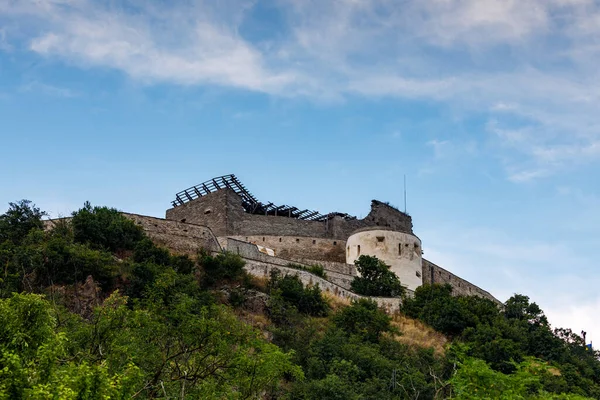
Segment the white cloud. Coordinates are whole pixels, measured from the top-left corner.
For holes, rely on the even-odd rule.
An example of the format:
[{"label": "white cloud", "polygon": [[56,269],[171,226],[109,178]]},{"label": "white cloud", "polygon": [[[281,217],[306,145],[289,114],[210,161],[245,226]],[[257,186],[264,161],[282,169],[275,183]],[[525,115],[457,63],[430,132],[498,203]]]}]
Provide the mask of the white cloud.
[{"label": "white cloud", "polygon": [[32,81],[20,87],[20,91],[25,92],[43,93],[44,94],[57,97],[70,98],[79,97],[81,94],[78,92],[71,89],[52,85],[47,84],[36,81]]},{"label": "white cloud", "polygon": [[545,311],[553,327],[571,328],[578,333],[583,329],[600,342],[600,324],[597,320],[596,315],[600,300],[596,293],[600,280],[595,274],[590,274],[594,269],[595,261],[581,254],[568,243],[557,238],[555,241],[539,242],[513,232],[509,235],[487,229],[463,229],[459,232],[451,227],[439,225],[433,230],[423,231],[419,234],[424,243],[425,258],[451,271],[461,277],[489,291],[501,301],[505,301],[515,293],[527,295]]},{"label": "white cloud", "polygon": [[[487,150],[499,153],[505,161],[507,177],[516,182],[530,181],[551,175],[561,167],[599,160],[600,127],[595,118],[599,111],[600,89],[596,70],[600,57],[600,5],[590,0],[414,0],[401,3],[385,0],[288,1],[276,3],[284,30],[270,32],[264,39],[251,41],[244,24],[252,15],[253,2],[232,0],[218,3],[192,0],[182,3],[150,3],[133,0],[117,3],[101,3],[88,0],[38,0],[0,3],[0,22],[7,19],[24,21],[20,34],[36,54],[85,67],[101,67],[119,70],[139,81],[149,84],[161,82],[183,85],[218,85],[284,96],[297,96],[338,101],[350,96],[404,98],[446,104],[465,113],[486,112],[493,114],[498,145]],[[6,43],[4,31],[0,31],[0,43]]]},{"label": "white cloud", "polygon": [[1,29],[0,27],[0,51],[2,51],[9,52],[13,50],[13,48],[9,43],[7,37],[7,29],[6,27],[2,27]]},{"label": "white cloud", "polygon": [[101,7],[95,3],[79,0],[67,3],[44,2],[42,7],[34,6],[21,8],[12,11],[39,21],[47,27],[30,41],[30,49],[44,56],[57,57],[82,66],[101,66],[123,71],[134,78],[146,82],[170,82],[184,85],[215,84],[271,93],[281,93],[281,89],[293,87],[297,79],[293,71],[279,72],[267,66],[263,54],[240,37],[233,26],[209,20],[209,9],[191,8],[187,16],[182,15],[183,10],[154,9],[150,7],[142,8],[138,13],[130,14],[119,8]]}]

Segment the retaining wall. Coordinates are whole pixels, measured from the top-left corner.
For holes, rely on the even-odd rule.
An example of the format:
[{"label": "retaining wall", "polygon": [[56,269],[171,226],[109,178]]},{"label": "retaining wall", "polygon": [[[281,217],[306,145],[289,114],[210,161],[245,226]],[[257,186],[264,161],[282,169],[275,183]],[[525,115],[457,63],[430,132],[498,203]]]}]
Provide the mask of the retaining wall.
[{"label": "retaining wall", "polygon": [[341,262],[345,262],[345,241],[318,237],[292,236],[285,236],[279,235],[275,236],[263,235],[247,235],[241,236],[228,236],[234,239],[255,244],[275,250],[275,255],[282,258],[291,259],[301,256],[308,259],[321,260],[316,263],[322,264],[326,261]]},{"label": "retaining wall", "polygon": [[[268,278],[271,272],[275,269],[279,270],[284,275],[298,275],[303,284],[308,285],[313,285],[318,284],[322,291],[331,293],[339,297],[351,300],[354,300],[367,297],[358,295],[339,285],[319,277],[307,271],[286,267],[291,261],[275,257],[269,256],[258,251],[256,245],[232,239],[227,240],[227,250],[239,254],[246,262],[245,268],[247,272],[255,276]],[[401,303],[401,298],[368,297],[369,298],[377,302],[380,307],[391,313],[399,310]]]}]

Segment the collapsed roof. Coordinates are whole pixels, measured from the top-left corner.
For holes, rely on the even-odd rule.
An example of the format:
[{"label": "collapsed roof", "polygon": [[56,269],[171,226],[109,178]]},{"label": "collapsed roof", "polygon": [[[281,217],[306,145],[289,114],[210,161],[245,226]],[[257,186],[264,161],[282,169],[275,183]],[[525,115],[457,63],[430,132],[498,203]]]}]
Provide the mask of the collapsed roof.
[{"label": "collapsed roof", "polygon": [[220,190],[228,189],[234,191],[242,200],[242,206],[247,213],[253,214],[279,216],[312,221],[325,221],[335,216],[339,216],[347,220],[352,220],[357,218],[345,213],[335,212],[327,214],[322,214],[316,211],[306,209],[302,210],[296,207],[287,205],[277,205],[271,202],[264,203],[257,200],[233,174],[213,178],[197,185],[184,190],[176,194],[175,198],[172,202],[173,207],[177,207],[191,201]]}]

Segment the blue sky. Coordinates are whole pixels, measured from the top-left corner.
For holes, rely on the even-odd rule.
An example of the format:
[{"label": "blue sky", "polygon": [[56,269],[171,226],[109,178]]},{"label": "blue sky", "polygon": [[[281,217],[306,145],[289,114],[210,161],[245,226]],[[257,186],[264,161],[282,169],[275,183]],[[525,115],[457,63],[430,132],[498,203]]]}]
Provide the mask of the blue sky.
[{"label": "blue sky", "polygon": [[402,179],[408,179],[408,208],[428,259],[485,288],[503,301],[515,292],[527,294],[545,310],[554,325],[586,330],[600,343],[598,251],[600,240],[600,127],[598,121],[600,38],[600,3],[589,0],[476,0],[196,1],[170,2],[62,0],[0,1],[0,204],[28,197],[54,216],[66,215],[86,202],[162,217],[176,192],[215,176],[234,172],[258,198],[327,212],[340,211],[366,216],[373,197],[403,207]]}]

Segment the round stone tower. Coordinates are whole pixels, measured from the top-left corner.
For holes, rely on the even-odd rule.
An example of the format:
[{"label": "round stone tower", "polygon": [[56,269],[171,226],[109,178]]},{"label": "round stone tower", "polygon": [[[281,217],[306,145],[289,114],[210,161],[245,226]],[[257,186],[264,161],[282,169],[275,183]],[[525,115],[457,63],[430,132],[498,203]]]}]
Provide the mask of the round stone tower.
[{"label": "round stone tower", "polygon": [[353,265],[360,255],[367,255],[376,257],[390,266],[392,271],[398,276],[403,286],[413,291],[418,287],[422,285],[422,252],[420,239],[413,234],[396,231],[391,229],[379,226],[356,230],[348,239],[346,245],[346,262]]}]

